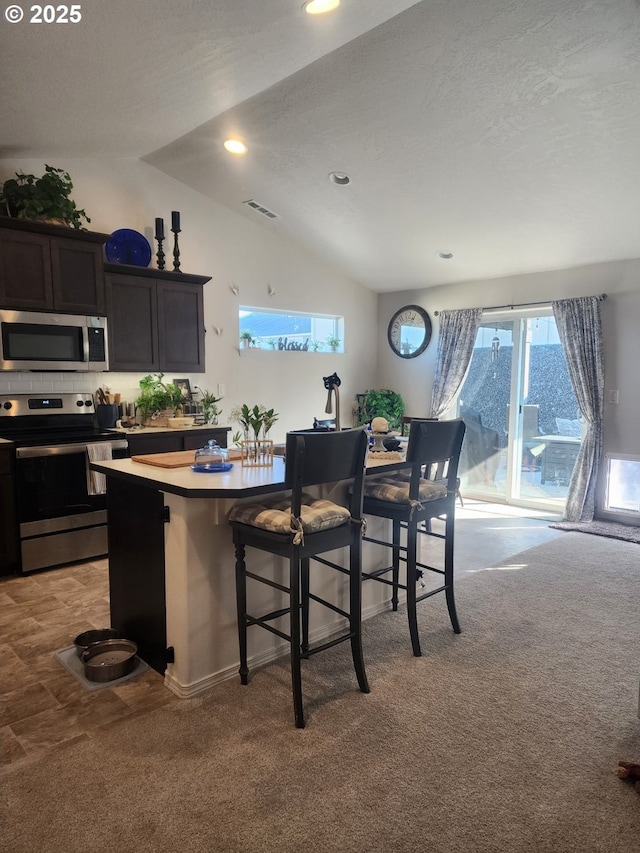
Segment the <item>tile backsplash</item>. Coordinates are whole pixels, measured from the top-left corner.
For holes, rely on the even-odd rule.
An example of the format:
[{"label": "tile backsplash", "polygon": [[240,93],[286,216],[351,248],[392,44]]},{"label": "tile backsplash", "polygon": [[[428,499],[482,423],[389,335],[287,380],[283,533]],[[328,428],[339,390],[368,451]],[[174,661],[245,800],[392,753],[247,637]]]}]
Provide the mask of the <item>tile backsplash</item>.
[{"label": "tile backsplash", "polygon": [[143,374],[124,373],[68,372],[25,372],[3,371],[0,375],[0,394],[17,393],[88,393],[95,394],[97,388],[102,386],[121,394],[123,401],[132,401],[139,396],[139,381]]}]

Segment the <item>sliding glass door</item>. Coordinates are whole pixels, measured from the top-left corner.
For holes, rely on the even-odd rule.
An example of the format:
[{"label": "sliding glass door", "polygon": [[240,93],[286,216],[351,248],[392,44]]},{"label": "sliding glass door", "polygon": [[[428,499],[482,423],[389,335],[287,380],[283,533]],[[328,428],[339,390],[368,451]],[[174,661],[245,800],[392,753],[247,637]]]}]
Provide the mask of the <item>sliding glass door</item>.
[{"label": "sliding glass door", "polygon": [[535,313],[515,310],[504,313],[484,314],[478,332],[471,364],[459,396],[458,409],[467,426],[460,466],[462,493],[476,498],[501,501],[527,506],[561,509],[566,498],[567,489],[581,440],[581,417],[571,385],[551,309],[536,309]]}]

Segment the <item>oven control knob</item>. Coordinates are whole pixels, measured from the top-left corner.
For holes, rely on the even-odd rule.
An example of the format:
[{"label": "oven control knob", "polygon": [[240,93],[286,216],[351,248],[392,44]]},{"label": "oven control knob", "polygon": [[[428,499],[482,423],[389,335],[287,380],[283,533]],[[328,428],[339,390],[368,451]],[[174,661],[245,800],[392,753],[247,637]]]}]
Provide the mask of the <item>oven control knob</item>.
[{"label": "oven control knob", "polygon": [[84,405],[83,401],[79,400],[76,402],[76,406],[78,407],[82,407]]},{"label": "oven control knob", "polygon": [[3,405],[3,408],[7,410],[11,409],[12,407],[12,402],[10,401],[5,401]]},{"label": "oven control knob", "polygon": [[92,401],[91,399],[87,399],[84,404],[86,407],[90,407],[92,405]]}]

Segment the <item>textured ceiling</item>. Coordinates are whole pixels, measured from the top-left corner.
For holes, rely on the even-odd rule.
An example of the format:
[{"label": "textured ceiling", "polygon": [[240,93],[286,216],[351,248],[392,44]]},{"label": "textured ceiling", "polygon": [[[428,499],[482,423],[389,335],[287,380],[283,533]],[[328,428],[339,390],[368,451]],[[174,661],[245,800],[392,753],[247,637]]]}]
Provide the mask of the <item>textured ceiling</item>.
[{"label": "textured ceiling", "polygon": [[[166,0],[96,0],[82,4],[83,22],[72,26],[1,26],[3,93],[1,107],[3,157],[136,156],[264,227],[300,243],[376,291],[407,289],[640,256],[640,8],[637,0],[373,0],[343,0],[338,12],[314,20],[300,11],[301,0],[217,0],[170,3]],[[230,131],[244,136],[250,151],[243,159],[226,154],[221,143]],[[271,222],[241,203],[252,198],[279,215]],[[353,180],[348,187],[335,186],[327,177],[331,171],[346,172]],[[438,259],[440,249],[455,253],[452,261]]]}]

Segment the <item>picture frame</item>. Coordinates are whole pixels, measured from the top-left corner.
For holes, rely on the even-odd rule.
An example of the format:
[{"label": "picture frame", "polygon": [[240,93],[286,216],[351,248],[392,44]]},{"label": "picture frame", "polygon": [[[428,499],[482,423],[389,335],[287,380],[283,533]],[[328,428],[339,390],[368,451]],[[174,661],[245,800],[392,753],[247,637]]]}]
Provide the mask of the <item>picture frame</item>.
[{"label": "picture frame", "polygon": [[182,394],[182,398],[184,402],[192,402],[192,392],[189,379],[183,378],[172,379],[173,384],[180,388]]}]

